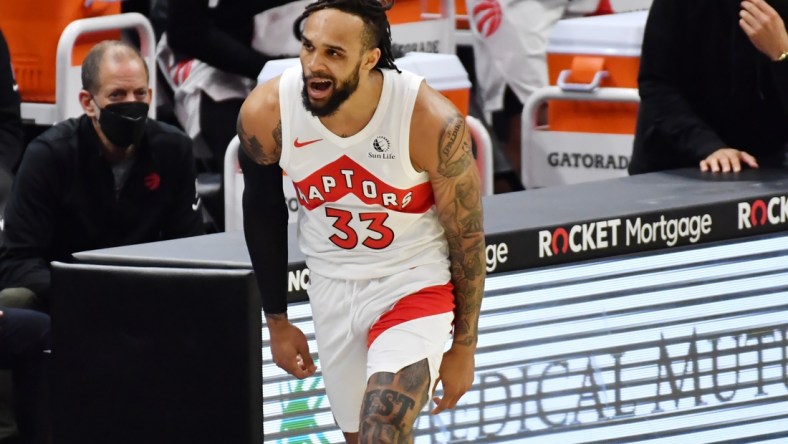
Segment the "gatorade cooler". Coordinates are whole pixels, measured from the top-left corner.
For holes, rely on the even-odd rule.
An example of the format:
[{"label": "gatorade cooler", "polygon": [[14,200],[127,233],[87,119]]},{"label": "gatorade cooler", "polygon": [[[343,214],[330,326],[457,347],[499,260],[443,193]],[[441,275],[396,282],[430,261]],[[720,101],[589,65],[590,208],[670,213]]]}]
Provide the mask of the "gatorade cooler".
[{"label": "gatorade cooler", "polygon": [[[538,90],[530,97],[523,113],[522,166],[523,183],[528,188],[575,183],[626,176],[631,152],[639,99],[637,89],[637,78],[643,34],[648,11],[631,12],[561,20],[554,26],[548,42],[547,59],[550,86]],[[535,116],[538,109],[546,101],[548,105],[547,126],[537,126]]]},{"label": "gatorade cooler", "polygon": [[463,115],[467,116],[469,109],[471,84],[467,72],[458,57],[454,54],[423,53],[412,52],[396,60],[396,64],[400,68],[423,76],[429,85],[451,100]]},{"label": "gatorade cooler", "polygon": [[[15,76],[23,102],[37,102],[54,103],[56,84],[56,57],[58,42],[61,34],[68,24],[77,19],[117,14],[121,12],[121,2],[85,0],[44,0],[36,1],[0,0],[0,27],[8,43]],[[78,40],[75,46],[72,59],[74,64],[80,65],[86,54],[95,43],[105,39],[118,39],[121,33],[113,31],[85,35]]]},{"label": "gatorade cooler", "polygon": [[449,53],[453,54],[455,50],[455,32],[456,8],[455,1],[459,4],[459,0],[396,0],[393,7],[386,13],[391,25],[392,43],[392,50],[396,56],[410,52]]},{"label": "gatorade cooler", "polygon": [[388,11],[387,16],[391,25],[413,22],[445,16],[451,13],[447,9],[453,6],[456,20],[456,29],[468,29],[467,12],[467,8],[466,0],[396,0],[393,7]]}]

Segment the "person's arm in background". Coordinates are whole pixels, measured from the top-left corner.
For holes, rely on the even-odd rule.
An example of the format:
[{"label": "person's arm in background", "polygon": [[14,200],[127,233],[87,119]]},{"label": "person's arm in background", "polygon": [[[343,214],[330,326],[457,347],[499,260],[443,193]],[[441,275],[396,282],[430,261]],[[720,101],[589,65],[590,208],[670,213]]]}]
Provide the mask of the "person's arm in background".
[{"label": "person's arm in background", "polygon": [[51,154],[52,148],[34,139],[26,149],[12,188],[11,195],[5,210],[2,253],[0,257],[0,271],[3,287],[22,287],[30,289],[43,300],[47,302],[50,286],[50,269],[47,257],[53,241],[56,208],[59,204],[57,194],[60,187],[57,182],[61,175]]},{"label": "person's arm in background", "polygon": [[20,110],[20,98],[14,78],[11,63],[9,50],[5,39],[0,29],[0,166],[10,174],[18,163],[23,147],[23,133]]},{"label": "person's arm in background", "polygon": [[[788,58],[778,61],[779,57],[788,50],[788,33],[785,21],[788,17],[784,17],[764,0],[745,0],[742,4],[739,25],[756,48],[774,62],[769,65],[775,88],[779,95],[783,110],[788,114]],[[788,14],[788,6],[781,8],[782,14]]]},{"label": "person's arm in background", "polygon": [[[240,42],[215,25],[211,19],[211,11],[208,5],[208,0],[169,0],[167,32],[169,44],[173,50],[180,54],[199,60],[223,71],[244,76],[255,80],[266,62],[272,59],[279,58],[267,55],[255,50],[251,46],[251,41],[247,44]],[[286,2],[280,1],[274,1],[270,8]],[[252,16],[241,19],[254,20]]]},{"label": "person's arm in background", "polygon": [[472,387],[475,371],[475,354],[478,336],[478,325],[486,273],[484,252],[485,244],[480,180],[471,149],[470,135],[463,117],[450,101],[433,89],[422,83],[412,117],[411,156],[415,169],[428,172],[433,191],[437,213],[448,243],[451,278],[455,300],[453,344],[444,355],[439,375],[444,391],[443,398],[434,398],[437,406],[432,410],[433,414],[455,407],[460,398]]},{"label": "person's arm in background", "polygon": [[667,139],[674,150],[687,157],[703,158],[726,145],[712,128],[702,121],[678,88],[680,72],[674,49],[685,44],[685,36],[681,28],[684,18],[686,0],[655,0],[650,8],[644,34],[638,79],[642,118],[651,129],[657,131]]},{"label": "person's arm in background", "polygon": [[162,134],[151,142],[155,151],[157,145],[168,144],[177,146],[177,159],[173,163],[173,168],[169,171],[175,171],[176,175],[173,179],[176,185],[171,206],[162,231],[162,239],[173,239],[200,235],[205,233],[201,215],[201,203],[196,191],[196,165],[193,155],[192,141],[184,134],[168,132]]},{"label": "person's arm in background", "polygon": [[262,299],[262,306],[270,336],[271,353],[275,364],[295,377],[303,379],[314,374],[316,367],[310,354],[306,337],[301,330],[290,322],[287,316],[287,276],[288,254],[287,236],[288,214],[283,190],[282,171],[278,164],[282,149],[282,130],[280,117],[278,92],[279,82],[277,78],[255,88],[243,104],[238,118],[237,129],[242,148],[239,152],[239,162],[243,172],[244,188],[242,203],[244,232],[247,246]]}]

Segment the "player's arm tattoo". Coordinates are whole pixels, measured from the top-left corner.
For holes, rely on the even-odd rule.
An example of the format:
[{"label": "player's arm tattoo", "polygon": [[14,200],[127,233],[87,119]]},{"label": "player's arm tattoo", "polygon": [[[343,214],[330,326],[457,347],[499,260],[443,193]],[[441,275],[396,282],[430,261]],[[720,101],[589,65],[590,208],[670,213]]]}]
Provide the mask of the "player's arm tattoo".
[{"label": "player's arm tattoo", "polygon": [[473,164],[473,160],[470,142],[463,137],[466,130],[465,120],[459,115],[454,115],[447,120],[442,131],[439,150],[439,156],[438,173],[446,177],[455,177],[465,172],[468,167]]},{"label": "player's arm tattoo", "polygon": [[275,145],[269,153],[262,145],[255,135],[248,133],[244,128],[240,114],[237,120],[237,132],[243,149],[254,161],[262,165],[270,165],[278,162],[281,155],[282,144],[281,127],[281,119],[272,133]]},{"label": "player's arm tattoo", "polygon": [[363,399],[359,437],[361,443],[373,443],[386,442],[397,443],[412,442],[413,432],[413,426],[419,413],[428,400],[430,376],[426,359],[403,368],[397,373],[376,373],[370,377],[367,389]]},{"label": "player's arm tattoo", "polygon": [[480,311],[485,273],[483,217],[481,202],[481,192],[465,121],[461,115],[455,114],[447,119],[441,134],[438,150],[438,172],[445,180],[450,201],[441,213],[441,221],[446,233],[450,253],[452,282],[455,287],[455,344],[475,346],[478,334],[478,319]]}]

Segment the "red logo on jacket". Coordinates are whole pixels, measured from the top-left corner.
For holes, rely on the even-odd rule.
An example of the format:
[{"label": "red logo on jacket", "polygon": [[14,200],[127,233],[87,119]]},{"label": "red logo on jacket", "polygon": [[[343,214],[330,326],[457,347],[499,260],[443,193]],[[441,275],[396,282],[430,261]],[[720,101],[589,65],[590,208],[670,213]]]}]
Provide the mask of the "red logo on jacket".
[{"label": "red logo on jacket", "polygon": [[145,187],[154,192],[159,186],[161,181],[160,177],[156,172],[152,172],[145,176],[144,183]]}]

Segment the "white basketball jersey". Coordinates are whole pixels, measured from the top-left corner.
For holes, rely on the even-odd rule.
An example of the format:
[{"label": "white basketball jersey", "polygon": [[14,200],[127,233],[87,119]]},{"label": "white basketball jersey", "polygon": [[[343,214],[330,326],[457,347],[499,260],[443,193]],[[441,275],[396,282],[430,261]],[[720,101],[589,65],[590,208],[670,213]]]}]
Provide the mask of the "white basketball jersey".
[{"label": "white basketball jersey", "polygon": [[[280,165],[293,181],[299,201],[298,242],[310,269],[326,277],[340,279],[374,279],[426,264],[441,264],[449,281],[448,246],[436,213],[432,188],[426,173],[416,171],[412,166],[409,153],[409,136],[412,112],[422,78],[412,73],[384,69],[382,94],[375,112],[369,123],[357,134],[343,138],[331,132],[305,108],[302,102],[303,77],[301,66],[285,70],[280,79],[280,105],[282,129],[282,149]],[[423,149],[437,149],[437,146],[428,146]]]}]

